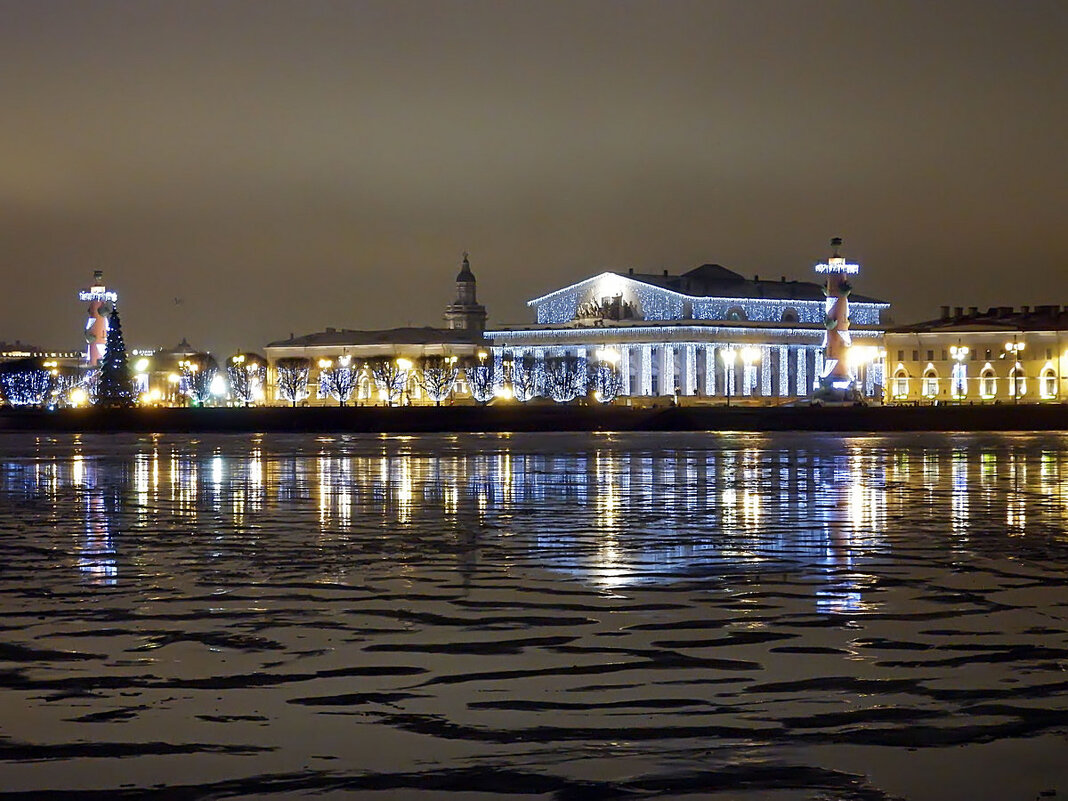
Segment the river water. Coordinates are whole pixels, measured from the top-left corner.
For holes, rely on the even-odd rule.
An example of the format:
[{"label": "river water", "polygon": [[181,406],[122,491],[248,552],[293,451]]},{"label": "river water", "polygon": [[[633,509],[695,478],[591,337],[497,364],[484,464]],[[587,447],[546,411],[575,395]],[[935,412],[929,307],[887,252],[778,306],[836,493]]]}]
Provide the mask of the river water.
[{"label": "river water", "polygon": [[569,434],[466,436],[46,436],[0,435],[0,796],[89,799],[168,798],[608,799],[628,798],[797,799],[1031,799],[1068,795],[1068,437],[1059,435]]}]

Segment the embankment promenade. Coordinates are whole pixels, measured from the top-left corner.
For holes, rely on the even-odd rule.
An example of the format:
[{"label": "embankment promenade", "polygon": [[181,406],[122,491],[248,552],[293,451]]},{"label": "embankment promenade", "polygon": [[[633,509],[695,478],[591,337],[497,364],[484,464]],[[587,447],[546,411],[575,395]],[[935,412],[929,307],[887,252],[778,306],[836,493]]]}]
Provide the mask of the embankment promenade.
[{"label": "embankment promenade", "polygon": [[198,432],[421,433],[596,431],[824,431],[835,432],[962,431],[1068,431],[1068,404],[1022,404],[1018,405],[791,407],[679,407],[640,409],[617,406],[516,405],[431,407],[189,408],[165,408],[121,410],[77,409],[54,411],[0,409],[0,432],[97,432],[194,433]]}]

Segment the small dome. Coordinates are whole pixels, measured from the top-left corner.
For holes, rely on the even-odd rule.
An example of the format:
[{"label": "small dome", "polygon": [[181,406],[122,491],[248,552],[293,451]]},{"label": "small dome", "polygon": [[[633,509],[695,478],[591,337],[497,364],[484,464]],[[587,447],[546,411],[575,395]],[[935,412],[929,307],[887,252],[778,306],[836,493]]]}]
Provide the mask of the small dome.
[{"label": "small dome", "polygon": [[466,252],[463,255],[462,267],[456,278],[456,282],[475,282],[475,277],[471,271],[468,256]]}]

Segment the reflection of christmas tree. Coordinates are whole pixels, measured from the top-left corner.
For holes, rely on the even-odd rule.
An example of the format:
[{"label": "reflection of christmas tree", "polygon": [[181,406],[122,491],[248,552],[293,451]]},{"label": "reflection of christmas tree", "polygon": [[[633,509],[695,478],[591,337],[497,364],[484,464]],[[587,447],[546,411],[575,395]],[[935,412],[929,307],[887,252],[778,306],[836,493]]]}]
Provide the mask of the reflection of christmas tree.
[{"label": "reflection of christmas tree", "polygon": [[122,333],[119,314],[117,308],[110,313],[105,353],[101,362],[96,402],[98,406],[117,408],[127,408],[133,405],[133,397],[132,384],[129,373],[126,350]]}]

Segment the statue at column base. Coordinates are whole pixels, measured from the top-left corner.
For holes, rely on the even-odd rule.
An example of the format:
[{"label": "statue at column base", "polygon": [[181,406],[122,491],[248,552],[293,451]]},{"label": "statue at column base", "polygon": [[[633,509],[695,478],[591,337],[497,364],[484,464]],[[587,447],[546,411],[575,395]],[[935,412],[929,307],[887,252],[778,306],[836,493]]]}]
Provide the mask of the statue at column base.
[{"label": "statue at column base", "polygon": [[853,379],[835,375],[828,375],[820,379],[818,387],[813,391],[812,400],[813,404],[839,403],[846,404],[865,404],[866,400]]}]

